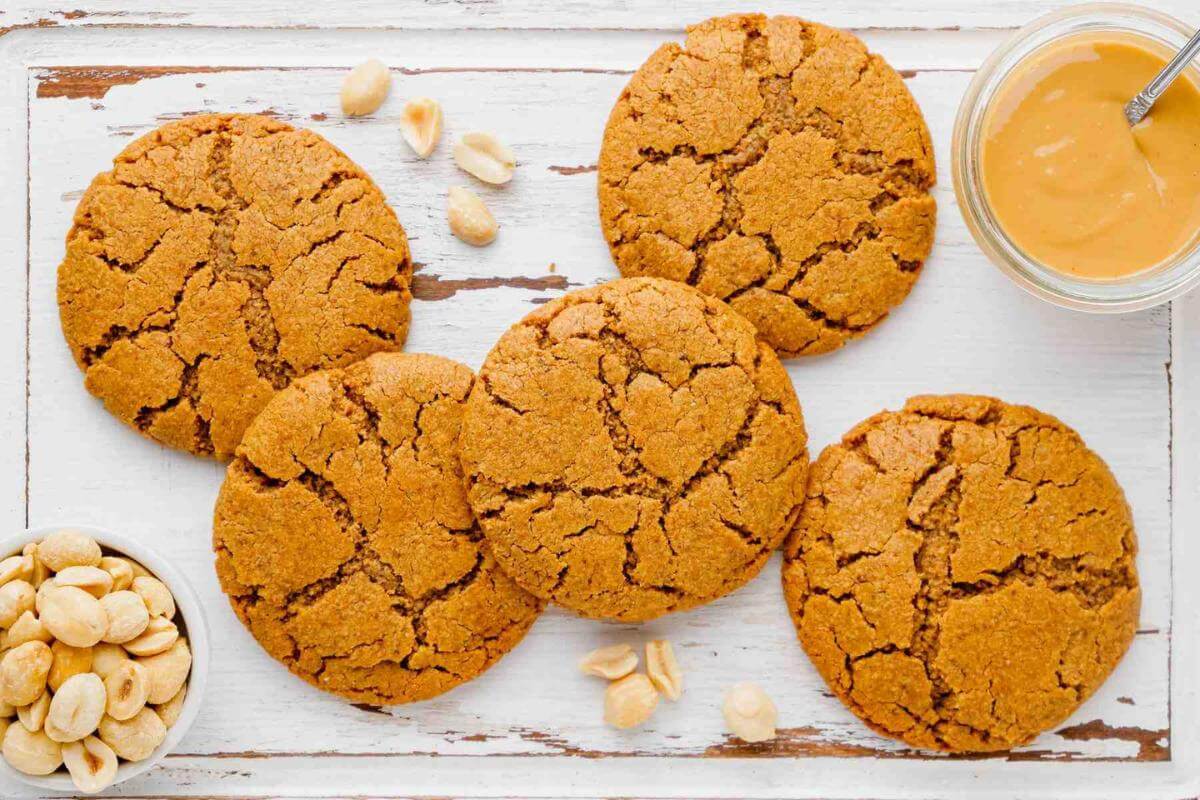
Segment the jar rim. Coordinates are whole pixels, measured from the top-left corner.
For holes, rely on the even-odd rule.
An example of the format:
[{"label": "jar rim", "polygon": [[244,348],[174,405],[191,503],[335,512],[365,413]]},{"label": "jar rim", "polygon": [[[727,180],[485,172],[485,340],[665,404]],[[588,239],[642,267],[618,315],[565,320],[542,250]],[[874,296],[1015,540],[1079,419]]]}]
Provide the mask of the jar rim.
[{"label": "jar rim", "polygon": [[[1138,35],[1178,50],[1194,32],[1178,19],[1159,11],[1132,4],[1101,2],[1072,6],[1041,16],[1018,30],[990,54],[976,72],[959,105],[952,136],[952,174],[958,208],[975,241],[992,262],[1022,288],[1043,299],[1064,307],[1100,313],[1128,312],[1153,307],[1179,296],[1200,283],[1200,231],[1193,241],[1164,262],[1120,279],[1092,279],[1068,275],[1027,256],[1006,234],[992,211],[983,186],[979,158],[984,120],[997,91],[1016,66],[1047,45],[1066,36],[1091,32],[1118,32]],[[1192,66],[1190,75],[1200,86],[1200,71]]]}]

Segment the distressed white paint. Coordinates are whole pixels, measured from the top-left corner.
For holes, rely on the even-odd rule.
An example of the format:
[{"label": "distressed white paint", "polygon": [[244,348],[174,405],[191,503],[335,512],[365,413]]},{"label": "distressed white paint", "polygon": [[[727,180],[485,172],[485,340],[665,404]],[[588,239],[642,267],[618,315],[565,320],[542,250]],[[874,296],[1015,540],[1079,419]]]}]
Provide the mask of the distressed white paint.
[{"label": "distressed white paint", "polygon": [[[373,174],[407,228],[423,274],[445,278],[547,276],[551,262],[570,284],[587,285],[616,277],[596,223],[594,173],[564,175],[550,168],[594,164],[606,112],[633,68],[669,33],[611,30],[504,30],[523,27],[674,28],[704,5],[659,4],[649,13],[615,0],[583,16],[579,5],[529,1],[502,7],[487,3],[396,5],[356,24],[489,29],[439,31],[240,30],[237,26],[346,25],[348,15],[325,15],[304,4],[182,3],[164,18],[144,12],[61,20],[74,26],[16,30],[0,38],[0,241],[10,265],[0,272],[0,329],[9,345],[0,349],[0,523],[25,524],[25,107],[30,107],[29,521],[33,526],[74,519],[119,528],[152,544],[181,567],[207,602],[215,643],[210,699],[195,728],[165,767],[121,788],[131,795],[315,796],[421,794],[495,795],[814,796],[1076,795],[1180,796],[1194,792],[1200,763],[1197,728],[1195,584],[1185,574],[1200,561],[1194,534],[1200,506],[1200,298],[1121,318],[1090,317],[1053,309],[1021,293],[985,262],[960,220],[948,182],[949,130],[970,71],[1003,32],[879,30],[891,26],[1009,25],[1023,20],[1038,2],[863,2],[816,13],[797,2],[787,8],[859,28],[900,69],[919,70],[908,82],[927,115],[940,159],[937,249],[912,296],[878,332],[834,355],[789,366],[817,449],[866,415],[925,391],[979,391],[1037,405],[1073,424],[1114,469],[1135,509],[1145,596],[1140,634],[1118,672],[1066,725],[1099,719],[1111,726],[1171,731],[1172,762],[1128,764],[1094,760],[1136,757],[1137,743],[1116,738],[1077,742],[1049,733],[1028,749],[1081,759],[1062,763],[848,758],[696,758],[724,740],[718,707],[723,686],[743,677],[760,681],[775,699],[793,739],[897,753],[899,748],[872,735],[827,694],[797,645],[778,593],[776,560],[746,589],[703,609],[638,627],[599,625],[550,610],[516,651],[481,679],[437,700],[380,714],[360,710],[312,690],[266,657],[236,621],[215,584],[208,544],[211,507],[222,474],[219,466],[155,447],[113,420],[86,394],[58,330],[53,274],[78,193],[131,137],[177,115],[202,110],[269,111],[321,131]],[[644,731],[622,735],[600,725],[600,685],[575,673],[575,659],[595,644],[654,636],[674,639],[688,675],[684,702],[664,705]],[[477,366],[501,330],[552,292],[499,287],[416,304],[408,350],[438,352]],[[491,130],[515,147],[521,162],[516,180],[504,190],[478,186],[502,224],[501,236],[490,249],[472,249],[448,235],[442,214],[446,185],[469,181],[447,158],[452,139],[470,128]],[[298,68],[174,75],[112,88],[102,99],[37,98],[37,84],[62,64],[223,64]],[[340,67],[357,61],[366,50],[398,68],[391,101],[376,118],[344,122],[335,111]],[[427,163],[415,160],[399,138],[394,119],[405,95],[436,96],[446,109],[443,145]],[[1174,372],[1174,549],[1172,554],[1171,400],[1165,364]],[[0,13],[0,27],[55,14],[20,10]],[[0,796],[25,796],[19,788],[0,785]],[[579,750],[605,758],[564,757]]]}]

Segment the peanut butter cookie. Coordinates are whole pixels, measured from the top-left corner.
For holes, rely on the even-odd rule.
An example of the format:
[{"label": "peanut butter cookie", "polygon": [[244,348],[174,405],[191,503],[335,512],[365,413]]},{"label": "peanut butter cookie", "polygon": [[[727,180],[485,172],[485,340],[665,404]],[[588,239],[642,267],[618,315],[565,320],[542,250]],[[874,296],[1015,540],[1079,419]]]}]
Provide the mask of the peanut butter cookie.
[{"label": "peanut butter cookie", "polygon": [[346,364],[377,351],[400,349],[408,331],[412,265],[405,234],[378,188],[361,169],[319,135],[259,116],[203,115],[168,124],[133,142],[115,158],[113,169],[96,177],[78,205],[57,278],[62,329],[88,389],[118,418],[159,442],[198,454],[229,458],[250,422],[275,391],[314,369]]},{"label": "peanut butter cookie", "polygon": [[541,602],[518,587],[496,565],[467,504],[457,452],[461,417],[474,377],[467,367],[436,356],[386,353],[341,369],[321,371],[297,380],[274,397],[250,427],[229,468],[216,505],[213,539],[219,580],[239,618],[270,654],[313,685],[356,701],[379,704],[403,703],[433,697],[481,674],[521,640],[541,610]]},{"label": "peanut butter cookie", "polygon": [[910,399],[902,412],[885,412],[868,419],[824,451],[812,469],[803,514],[785,546],[783,588],[801,643],[835,694],[873,729],[917,747],[951,751],[996,751],[1021,745],[1064,720],[1106,679],[1133,640],[1140,606],[1132,517],[1122,491],[1104,462],[1067,425],[1034,409],[977,396],[929,396]]},{"label": "peanut butter cookie", "polygon": [[601,225],[621,274],[658,276],[686,282],[728,303],[749,319],[782,357],[830,352],[877,325],[909,293],[932,246],[937,205],[928,192],[935,182],[933,148],[922,114],[897,72],[850,34],[791,17],[737,15],[712,19],[689,28],[685,48],[671,42],[660,47],[632,78],[609,116],[598,167]]},{"label": "peanut butter cookie", "polygon": [[589,617],[634,621],[700,605],[738,588],[756,574],[789,530],[802,505],[808,462],[803,416],[787,373],[769,347],[756,340],[753,326],[729,307],[681,283],[639,277],[567,294],[543,306],[507,331],[488,356],[469,399],[464,420],[462,454],[471,503],[501,566],[525,589]]}]

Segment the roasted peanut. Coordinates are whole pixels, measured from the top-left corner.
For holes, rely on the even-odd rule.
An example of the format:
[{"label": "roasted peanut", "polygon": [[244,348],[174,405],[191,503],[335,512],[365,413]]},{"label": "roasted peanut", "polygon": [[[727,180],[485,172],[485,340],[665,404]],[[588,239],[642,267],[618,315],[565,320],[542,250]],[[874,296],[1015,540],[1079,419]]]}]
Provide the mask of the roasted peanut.
[{"label": "roasted peanut", "polygon": [[630,728],[643,723],[651,716],[658,703],[658,693],[648,678],[643,673],[632,673],[610,684],[606,690],[604,701],[604,719],[608,724],[621,729]]},{"label": "roasted peanut", "polygon": [[113,580],[112,591],[120,591],[130,588],[134,575],[130,561],[124,558],[111,556],[102,556],[99,567],[109,573]]},{"label": "roasted peanut", "polygon": [[36,555],[51,570],[58,572],[72,566],[99,566],[101,558],[101,549],[94,539],[79,531],[67,530],[53,532],[37,545]]},{"label": "roasted peanut", "polygon": [[17,710],[17,716],[21,724],[32,733],[42,729],[51,701],[51,694],[47,691],[43,691],[41,695],[32,703]]},{"label": "roasted peanut", "polygon": [[87,592],[97,599],[101,598],[111,590],[113,583],[113,577],[106,571],[96,566],[71,566],[56,573],[55,578],[57,586],[74,586]]},{"label": "roasted peanut", "polygon": [[156,711],[166,726],[169,728],[175,725],[181,715],[184,703],[187,693],[187,683],[169,700],[154,707]]},{"label": "roasted peanut", "polygon": [[54,589],[58,588],[52,576],[50,576],[39,585],[35,593],[35,611],[39,616],[43,613],[43,609],[45,604],[45,599]]},{"label": "roasted peanut", "polygon": [[92,648],[92,663],[91,670],[104,679],[123,663],[129,660],[129,656],[121,645],[101,642]]},{"label": "roasted peanut", "polygon": [[473,132],[465,134],[455,146],[453,152],[454,160],[459,167],[480,180],[490,184],[504,184],[510,181],[513,175],[516,161],[513,151],[488,133]]},{"label": "roasted peanut", "polygon": [[162,721],[152,709],[146,707],[129,720],[121,721],[108,716],[102,718],[99,725],[99,738],[111,747],[118,756],[129,761],[140,761],[148,758],[165,739],[167,731]]},{"label": "roasted peanut", "polygon": [[35,588],[39,588],[47,579],[50,575],[50,570],[41,560],[37,555],[37,543],[31,541],[23,548],[22,555],[29,557],[32,561],[32,577],[28,580]]},{"label": "roasted peanut", "polygon": [[111,593],[101,598],[99,602],[107,617],[107,626],[102,641],[119,644],[135,639],[143,633],[149,624],[150,618],[148,610],[142,596],[132,591],[124,590]]},{"label": "roasted peanut", "polygon": [[461,240],[474,246],[484,246],[493,241],[498,233],[498,224],[486,205],[475,193],[464,187],[453,186],[448,189],[447,202],[447,217],[452,233]]},{"label": "roasted peanut", "polygon": [[48,643],[53,639],[52,635],[47,631],[33,611],[24,611],[9,629],[4,640],[5,647],[12,648],[29,641],[40,641]]},{"label": "roasted peanut", "polygon": [[653,640],[646,643],[645,650],[647,675],[657,690],[672,701],[678,700],[681,695],[683,686],[682,674],[675,657],[670,642],[663,640]]},{"label": "roasted peanut", "polygon": [[31,732],[19,724],[10,724],[6,730],[0,751],[10,766],[26,774],[33,775],[47,775],[55,771],[62,763],[61,745],[51,740],[43,731]]},{"label": "roasted peanut", "polygon": [[150,686],[147,701],[152,704],[165,703],[178,692],[187,679],[192,661],[191,653],[186,638],[180,637],[167,651],[145,658],[139,659],[138,663],[146,669],[150,680]]},{"label": "roasted peanut", "polygon": [[56,639],[76,647],[89,647],[100,641],[107,628],[108,620],[104,610],[97,599],[81,589],[71,586],[57,586],[46,594],[40,612],[41,621]]},{"label": "roasted peanut", "polygon": [[117,756],[111,748],[95,736],[89,736],[82,740],[68,743],[62,746],[62,759],[77,789],[86,793],[96,793],[111,785],[116,778],[118,763]]},{"label": "roasted peanut", "polygon": [[737,684],[730,688],[725,697],[722,710],[727,724],[732,732],[744,741],[751,743],[766,741],[774,738],[776,733],[777,712],[773,703],[763,690],[756,684],[744,682]]},{"label": "roasted peanut", "polygon": [[104,681],[107,698],[106,714],[122,722],[129,719],[145,707],[150,687],[150,679],[147,670],[139,663],[132,661],[126,661],[116,668]]},{"label": "roasted peanut", "polygon": [[587,654],[581,661],[579,665],[580,670],[586,674],[613,680],[617,680],[629,674],[635,670],[638,664],[638,658],[632,647],[627,644],[618,644],[596,649]]},{"label": "roasted peanut", "polygon": [[0,586],[0,628],[10,628],[20,616],[27,611],[33,610],[35,606],[35,590],[30,582],[20,579],[14,579]]},{"label": "roasted peanut", "polygon": [[169,620],[175,616],[176,610],[174,599],[167,587],[158,579],[151,577],[136,577],[132,583],[132,590],[142,597],[150,616],[161,616]]},{"label": "roasted peanut", "polygon": [[9,650],[0,662],[0,700],[19,708],[35,701],[44,691],[53,659],[51,648],[43,642],[31,641]]},{"label": "roasted peanut", "polygon": [[16,712],[16,708],[7,702],[0,701],[0,719],[6,719],[15,716]]},{"label": "roasted peanut", "polygon": [[105,713],[106,695],[104,684],[95,673],[83,673],[69,678],[53,696],[45,723],[45,732],[53,741],[64,742],[79,740],[95,731]]},{"label": "roasted peanut", "polygon": [[429,156],[435,148],[442,132],[443,117],[440,105],[435,101],[426,97],[410,99],[404,106],[399,125],[402,136],[417,156],[423,159]]},{"label": "roasted peanut", "polygon": [[68,645],[61,641],[54,641],[51,645],[51,649],[54,659],[46,681],[53,692],[57,692],[63,683],[75,675],[91,671],[93,663],[93,648],[89,647],[79,648]]},{"label": "roasted peanut", "polygon": [[370,59],[355,67],[346,77],[343,82],[340,95],[341,106],[344,113],[349,116],[359,116],[373,113],[382,105],[390,90],[391,77],[387,67],[377,59]]},{"label": "roasted peanut", "polygon": [[26,555],[14,555],[0,561],[0,585],[19,579],[27,582],[31,582],[34,570],[33,557]]},{"label": "roasted peanut", "polygon": [[125,650],[132,655],[141,657],[159,654],[169,649],[179,637],[177,626],[172,622],[163,617],[152,617],[144,631],[137,637],[124,643]]}]

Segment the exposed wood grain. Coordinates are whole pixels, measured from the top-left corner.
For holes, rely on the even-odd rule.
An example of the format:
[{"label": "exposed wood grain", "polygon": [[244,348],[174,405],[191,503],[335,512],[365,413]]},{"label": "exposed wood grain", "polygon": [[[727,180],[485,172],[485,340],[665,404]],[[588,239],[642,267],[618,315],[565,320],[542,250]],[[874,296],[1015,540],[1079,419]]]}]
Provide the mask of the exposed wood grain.
[{"label": "exposed wood grain", "polygon": [[1059,730],[1058,735],[1070,741],[1088,741],[1098,739],[1120,739],[1138,743],[1138,760],[1147,761],[1169,760],[1171,756],[1169,741],[1170,733],[1169,729],[1151,730],[1127,726],[1113,726],[1097,718],[1090,721]]},{"label": "exposed wood grain", "polygon": [[537,290],[564,290],[571,286],[564,275],[549,275],[538,277],[491,277],[448,279],[436,274],[417,273],[413,276],[412,293],[415,299],[427,301],[437,301],[451,298],[460,291],[472,291],[504,287]]}]

